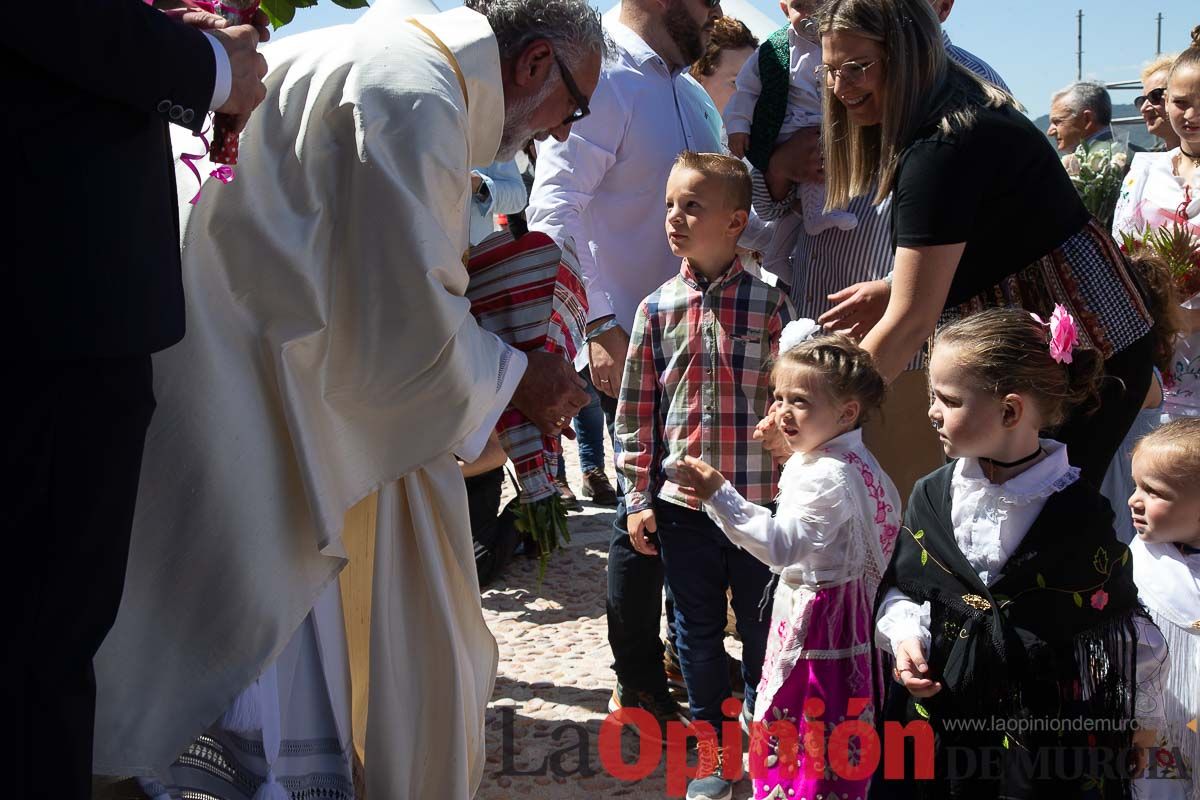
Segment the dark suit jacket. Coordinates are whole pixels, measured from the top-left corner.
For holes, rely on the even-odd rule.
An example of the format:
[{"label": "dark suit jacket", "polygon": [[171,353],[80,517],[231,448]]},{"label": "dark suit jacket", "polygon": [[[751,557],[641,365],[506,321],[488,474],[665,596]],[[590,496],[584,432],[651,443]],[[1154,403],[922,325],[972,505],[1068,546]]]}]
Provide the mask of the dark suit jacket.
[{"label": "dark suit jacket", "polygon": [[139,0],[58,0],[41,23],[0,25],[0,95],[6,107],[0,118],[0,143],[10,212],[0,215],[0,265],[6,306],[0,314],[0,337],[8,358],[53,359],[142,355],[165,348],[182,338],[184,323],[176,194],[168,121],[197,130],[203,125],[215,82],[215,61],[211,45],[200,32],[174,22]]}]

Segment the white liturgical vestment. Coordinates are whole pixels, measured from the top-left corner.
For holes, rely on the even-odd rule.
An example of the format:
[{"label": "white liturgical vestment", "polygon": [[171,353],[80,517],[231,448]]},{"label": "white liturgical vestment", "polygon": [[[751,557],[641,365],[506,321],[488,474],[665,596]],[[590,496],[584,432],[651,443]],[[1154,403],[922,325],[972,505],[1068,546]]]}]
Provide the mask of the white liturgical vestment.
[{"label": "white liturgical vestment", "polygon": [[[504,108],[498,47],[484,16],[464,8],[412,20],[402,0],[379,0],[354,24],[290,37],[266,47],[268,95],[242,136],[235,181],[227,185],[208,179],[194,208],[181,201],[187,332],[183,342],[154,358],[157,410],[148,432],[125,591],[118,619],[96,660],[98,688],[95,772],[143,776],[164,768],[276,659],[346,559],[341,537],[345,512],[358,501],[378,490],[366,769],[369,795],[378,798],[468,797],[482,777],[484,711],[492,689],[498,650],[482,618],[463,480],[452,454],[476,458],[525,370],[525,357],[476,325],[465,297],[470,198],[469,168],[493,162],[502,135]],[[181,198],[195,194],[195,178],[177,164]],[[195,140],[176,143],[176,152],[197,152]]]}]

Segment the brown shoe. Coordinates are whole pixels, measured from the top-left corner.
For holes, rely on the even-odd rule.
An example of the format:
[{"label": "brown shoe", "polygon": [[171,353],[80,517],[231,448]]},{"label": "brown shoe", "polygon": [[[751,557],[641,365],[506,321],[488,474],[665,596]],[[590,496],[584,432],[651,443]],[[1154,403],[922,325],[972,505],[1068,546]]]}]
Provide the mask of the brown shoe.
[{"label": "brown shoe", "polygon": [[583,473],[583,483],[581,493],[585,498],[589,498],[598,505],[616,507],[618,499],[615,491],[603,470],[595,469]]},{"label": "brown shoe", "polygon": [[555,483],[558,488],[559,494],[565,508],[569,511],[580,511],[583,507],[581,503],[574,493],[566,480],[556,478]]}]

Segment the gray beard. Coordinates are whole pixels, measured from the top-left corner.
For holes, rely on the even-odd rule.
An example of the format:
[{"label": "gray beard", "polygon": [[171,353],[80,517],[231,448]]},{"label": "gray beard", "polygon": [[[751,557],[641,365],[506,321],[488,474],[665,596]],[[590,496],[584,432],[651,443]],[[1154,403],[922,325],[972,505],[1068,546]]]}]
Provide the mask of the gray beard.
[{"label": "gray beard", "polygon": [[547,80],[537,95],[520,99],[506,105],[504,127],[495,161],[510,161],[536,136],[541,133],[528,125],[528,119],[537,109],[557,86],[558,81]]}]

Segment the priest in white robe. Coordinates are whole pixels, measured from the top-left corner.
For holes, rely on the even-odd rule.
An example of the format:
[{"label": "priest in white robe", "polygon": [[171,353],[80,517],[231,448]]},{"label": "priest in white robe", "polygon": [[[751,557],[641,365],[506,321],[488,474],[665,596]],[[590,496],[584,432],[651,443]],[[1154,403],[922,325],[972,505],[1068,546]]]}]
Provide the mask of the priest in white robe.
[{"label": "priest in white robe", "polygon": [[[342,535],[345,512],[358,501],[378,491],[370,651],[371,681],[365,757],[368,795],[377,798],[469,797],[482,776],[484,711],[493,686],[497,649],[482,619],[463,481],[455,457],[475,459],[503,409],[511,403],[546,432],[558,432],[586,400],[572,369],[559,356],[515,351],[476,325],[465,298],[471,168],[509,157],[532,137],[564,139],[597,83],[605,45],[598,16],[583,0],[488,0],[440,14],[413,17],[403,0],[379,0],[355,24],[286,38],[266,49],[268,97],[242,136],[235,181],[206,180],[196,205],[180,204],[188,331],[182,343],[154,359],[157,409],[147,440],[125,592],[116,624],[96,659],[98,698],[94,772],[113,775],[158,774],[242,692],[270,670],[295,635],[313,636],[335,707],[345,698],[345,665],[336,613],[310,613],[346,563]],[[194,194],[196,181],[182,165],[176,170],[182,198]],[[287,651],[310,664],[312,646]]]}]

